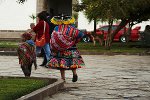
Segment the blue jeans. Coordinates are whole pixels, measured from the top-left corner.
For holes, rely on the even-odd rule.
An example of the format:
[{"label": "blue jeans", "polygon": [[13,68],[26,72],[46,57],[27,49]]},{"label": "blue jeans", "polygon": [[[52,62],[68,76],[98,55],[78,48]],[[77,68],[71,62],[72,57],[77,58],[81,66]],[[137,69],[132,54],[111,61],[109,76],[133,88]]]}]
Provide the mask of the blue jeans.
[{"label": "blue jeans", "polygon": [[36,47],[36,55],[40,53],[42,48],[44,49],[44,52],[46,56],[46,60],[49,61],[50,60],[50,56],[51,52],[50,49],[50,45],[51,44],[47,43],[42,47]]}]

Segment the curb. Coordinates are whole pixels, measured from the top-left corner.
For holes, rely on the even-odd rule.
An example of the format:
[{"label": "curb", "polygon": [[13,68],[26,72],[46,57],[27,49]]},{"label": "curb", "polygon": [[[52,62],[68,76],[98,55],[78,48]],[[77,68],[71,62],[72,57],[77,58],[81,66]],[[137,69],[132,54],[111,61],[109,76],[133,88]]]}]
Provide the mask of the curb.
[{"label": "curb", "polygon": [[[32,92],[17,99],[15,100],[43,100],[43,99],[56,93],[61,89],[64,88],[64,81],[60,79],[52,78],[47,78],[35,77],[31,77],[28,79],[36,79],[45,80],[49,80],[49,85],[46,86],[42,88],[36,90]],[[26,78],[24,77],[18,77],[4,76],[0,76],[0,78]]]},{"label": "curb", "polygon": [[39,89],[35,91],[34,91],[31,93],[21,97],[22,98],[16,99],[19,100],[43,100],[45,97],[50,96],[56,93],[61,89],[64,87],[64,81],[62,80],[57,80],[59,81],[55,82],[54,83],[47,86]]},{"label": "curb", "polygon": [[3,56],[17,56],[17,52],[15,51],[0,51],[0,55]]},{"label": "curb", "polygon": [[[140,55],[138,56],[150,55],[150,52],[136,53],[127,53],[113,52],[102,52],[104,53],[98,52],[88,52],[80,51],[81,55],[111,55],[109,56],[118,55]],[[17,51],[0,51],[0,55],[3,56],[17,56]]]},{"label": "curb", "polygon": [[102,52],[104,53],[100,52],[81,52],[83,51],[79,52],[83,55],[106,55],[110,56],[119,55],[134,55],[145,56],[145,55],[149,56],[150,54],[149,52],[137,53],[127,53],[113,52]]}]

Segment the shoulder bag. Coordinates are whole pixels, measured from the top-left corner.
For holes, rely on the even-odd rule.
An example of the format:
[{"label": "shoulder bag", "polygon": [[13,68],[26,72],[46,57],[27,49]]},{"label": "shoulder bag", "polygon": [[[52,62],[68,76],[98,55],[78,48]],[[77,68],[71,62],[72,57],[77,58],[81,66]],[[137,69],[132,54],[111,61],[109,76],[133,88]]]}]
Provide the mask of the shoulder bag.
[{"label": "shoulder bag", "polygon": [[46,42],[45,35],[46,23],[44,20],[44,29],[42,37],[39,39],[38,38],[36,35],[36,41],[35,42],[36,46],[41,47],[43,47],[44,46]]}]

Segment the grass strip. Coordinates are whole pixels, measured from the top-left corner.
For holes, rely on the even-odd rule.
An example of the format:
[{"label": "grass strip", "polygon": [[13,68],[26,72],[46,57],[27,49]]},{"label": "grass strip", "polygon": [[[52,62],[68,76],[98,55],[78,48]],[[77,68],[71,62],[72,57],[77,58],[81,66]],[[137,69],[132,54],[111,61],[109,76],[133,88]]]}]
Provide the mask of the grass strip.
[{"label": "grass strip", "polygon": [[[107,53],[117,53],[115,52],[120,53],[140,53],[145,51],[147,49],[145,48],[140,48],[136,46],[139,46],[139,42],[131,42],[127,43],[113,42],[113,43],[110,50],[107,50],[104,46],[100,46],[97,42],[95,46],[91,43],[92,42],[88,43],[81,42],[77,44],[77,46],[80,51],[87,52],[92,52]],[[14,41],[0,41],[0,48],[9,48],[7,49],[13,48],[17,48],[18,46],[18,42]]]},{"label": "grass strip", "polygon": [[146,50],[144,49],[146,48],[139,48],[137,43],[136,42],[132,42],[127,44],[118,42],[112,44],[111,48],[112,49],[108,50],[103,46],[101,46],[97,43],[94,47],[93,43],[81,43],[83,42],[79,43],[78,42],[77,46],[80,51],[87,52],[92,52],[107,53],[140,53]]},{"label": "grass strip", "polygon": [[0,100],[14,100],[21,97],[22,96],[30,93],[38,89],[47,85],[48,85],[49,81],[48,83],[48,80],[31,79],[29,78],[0,78]]}]

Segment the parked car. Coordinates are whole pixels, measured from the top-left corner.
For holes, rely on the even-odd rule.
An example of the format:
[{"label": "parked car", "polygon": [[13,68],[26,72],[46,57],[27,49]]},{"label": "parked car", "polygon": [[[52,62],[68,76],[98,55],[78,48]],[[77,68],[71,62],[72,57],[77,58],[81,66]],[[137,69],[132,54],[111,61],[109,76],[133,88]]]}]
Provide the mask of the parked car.
[{"label": "parked car", "polygon": [[[124,34],[126,30],[127,32],[128,28],[127,27],[123,27],[114,37],[113,41],[127,42],[125,41],[127,41],[125,35]],[[140,33],[139,35],[140,32],[139,31],[141,27],[139,26],[138,26],[133,29],[131,31],[130,38],[129,36],[130,41],[138,41],[140,37]],[[96,31],[96,35],[103,35],[104,40],[106,40],[106,36],[108,33],[108,27],[110,26],[106,25],[104,26],[103,26],[97,29]],[[117,25],[112,25],[112,31],[117,30],[115,29],[119,26]],[[92,32],[87,32],[90,33]]]}]

